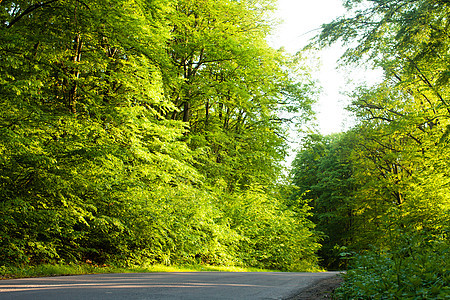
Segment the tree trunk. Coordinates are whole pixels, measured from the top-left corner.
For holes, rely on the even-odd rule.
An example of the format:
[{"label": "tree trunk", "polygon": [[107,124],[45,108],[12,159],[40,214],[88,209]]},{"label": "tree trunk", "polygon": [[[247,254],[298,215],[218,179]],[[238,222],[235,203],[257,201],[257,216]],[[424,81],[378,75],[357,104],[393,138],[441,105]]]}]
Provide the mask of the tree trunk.
[{"label": "tree trunk", "polygon": [[190,112],[190,103],[187,101],[185,101],[184,104],[183,118],[183,122],[189,122]]},{"label": "tree trunk", "polygon": [[[76,114],[76,102],[77,98],[78,80],[80,76],[80,72],[75,67],[71,72],[72,77],[74,80],[73,84],[70,85],[68,94],[68,98],[67,100],[70,111],[74,114]],[[81,53],[82,45],[81,36],[82,35],[78,34],[75,38],[74,51],[74,55],[71,60],[75,63],[77,63],[81,61]]]},{"label": "tree trunk", "polygon": [[210,107],[209,100],[206,100],[205,107],[205,128],[209,127],[208,126],[209,117],[209,113]]}]

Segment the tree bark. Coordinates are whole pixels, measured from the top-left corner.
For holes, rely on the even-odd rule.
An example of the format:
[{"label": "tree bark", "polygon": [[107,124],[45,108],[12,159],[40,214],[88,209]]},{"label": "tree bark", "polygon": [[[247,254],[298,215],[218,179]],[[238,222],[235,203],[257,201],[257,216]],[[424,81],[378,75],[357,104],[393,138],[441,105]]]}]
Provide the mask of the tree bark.
[{"label": "tree bark", "polygon": [[[75,67],[71,73],[72,77],[73,75],[74,81],[69,90],[68,97],[68,104],[70,111],[74,114],[76,114],[76,102],[77,98],[78,80],[80,76],[80,72]],[[82,35],[78,34],[75,38],[74,51],[74,55],[71,60],[75,63],[77,63],[81,61],[81,55],[82,43],[81,36]]]},{"label": "tree bark", "polygon": [[184,106],[183,115],[183,122],[189,122],[190,112],[190,103],[187,101],[185,101],[183,105]]}]

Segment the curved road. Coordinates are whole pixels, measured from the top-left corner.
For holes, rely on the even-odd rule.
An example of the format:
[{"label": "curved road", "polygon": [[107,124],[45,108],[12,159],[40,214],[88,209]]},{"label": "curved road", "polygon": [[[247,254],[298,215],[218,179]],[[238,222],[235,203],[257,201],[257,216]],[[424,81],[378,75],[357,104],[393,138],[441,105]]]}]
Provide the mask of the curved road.
[{"label": "curved road", "polygon": [[181,273],[143,273],[107,274],[18,279],[0,281],[0,299],[35,299],[58,300],[85,299],[106,300],[125,299],[129,300],[137,299],[283,299],[297,294],[302,290],[322,279],[336,276],[339,272],[309,273],[284,273],[274,272],[262,273],[212,272],[185,272]]}]

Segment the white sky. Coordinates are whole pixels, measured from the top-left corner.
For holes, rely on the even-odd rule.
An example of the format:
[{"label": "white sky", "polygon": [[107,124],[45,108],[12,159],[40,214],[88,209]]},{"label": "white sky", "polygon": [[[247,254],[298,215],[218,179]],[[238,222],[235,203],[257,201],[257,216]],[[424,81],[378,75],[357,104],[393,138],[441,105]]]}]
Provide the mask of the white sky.
[{"label": "white sky", "polygon": [[[278,17],[283,20],[283,24],[279,28],[271,40],[271,42],[275,48],[284,47],[288,52],[295,53],[307,45],[309,40],[320,32],[320,25],[331,22],[335,18],[344,14],[345,10],[341,4],[341,0],[278,0]],[[332,46],[331,48],[324,50],[319,53],[321,63],[321,67],[319,71],[313,73],[313,76],[319,80],[323,90],[318,103],[315,109],[317,113],[318,123],[318,127],[321,133],[325,135],[335,132],[339,132],[345,129],[344,124],[346,116],[344,109],[346,105],[344,96],[340,95],[340,91],[345,90],[345,80],[344,71],[340,71],[336,70],[337,62],[343,51],[339,46]]]}]

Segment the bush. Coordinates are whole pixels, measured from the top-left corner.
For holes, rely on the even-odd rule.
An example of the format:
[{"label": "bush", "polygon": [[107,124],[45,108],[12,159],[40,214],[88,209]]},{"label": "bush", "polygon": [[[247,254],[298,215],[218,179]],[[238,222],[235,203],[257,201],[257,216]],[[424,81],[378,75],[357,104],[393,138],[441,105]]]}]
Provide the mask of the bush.
[{"label": "bush", "polygon": [[356,257],[353,263],[353,269],[349,270],[345,277],[345,282],[336,292],[336,298],[341,299],[448,299],[450,295],[450,250],[448,239],[443,238],[439,239],[429,240],[423,238],[411,237],[390,251],[372,250]]}]

